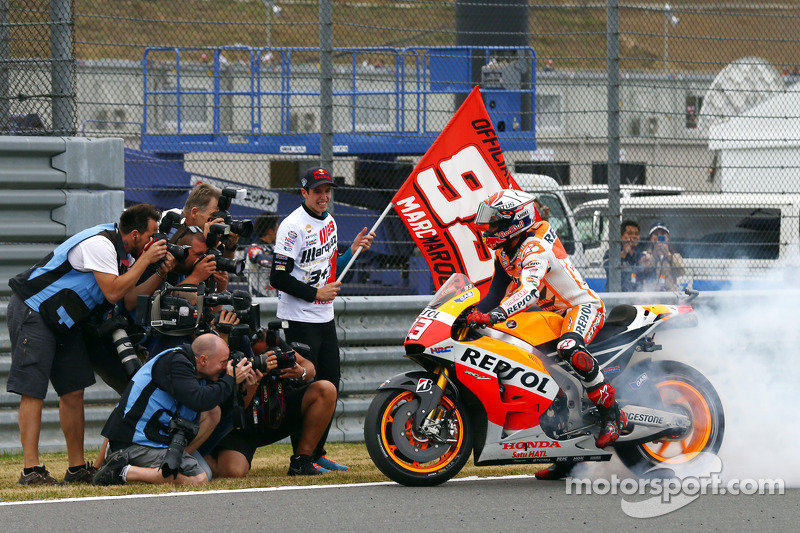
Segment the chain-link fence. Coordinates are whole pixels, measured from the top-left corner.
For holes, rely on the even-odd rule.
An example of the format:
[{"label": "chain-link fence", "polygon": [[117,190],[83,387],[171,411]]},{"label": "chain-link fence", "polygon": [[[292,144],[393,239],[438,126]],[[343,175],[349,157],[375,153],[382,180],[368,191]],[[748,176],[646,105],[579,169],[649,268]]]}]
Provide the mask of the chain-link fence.
[{"label": "chain-link fence", "polygon": [[[780,283],[797,268],[800,221],[800,134],[798,130],[800,63],[800,8],[798,4],[700,1],[664,3],[491,0],[316,2],[292,0],[71,1],[45,0],[1,0],[0,5],[0,127],[8,133],[76,131],[78,135],[124,137],[126,145],[126,185],[128,202],[148,201],[165,208],[181,206],[189,188],[199,181],[248,187],[251,198],[234,205],[234,216],[255,218],[262,210],[285,216],[300,204],[297,178],[330,150],[337,187],[333,207],[344,242],[375,220],[474,84],[480,84],[509,166],[522,186],[536,191],[579,270],[600,290],[607,288],[603,257],[612,249],[613,288],[642,288],[646,273],[628,263],[619,221],[636,220],[643,242],[633,256],[648,250],[652,266],[665,254],[680,285],[719,289],[736,281]],[[390,215],[380,228],[375,246],[358,264],[347,286],[351,294],[428,293],[432,287],[427,269],[400,220]],[[656,276],[654,288],[673,286],[671,277]],[[74,49],[75,62],[64,63],[62,55]],[[260,266],[248,262],[254,280]],[[551,182],[528,174],[551,176]]]}]

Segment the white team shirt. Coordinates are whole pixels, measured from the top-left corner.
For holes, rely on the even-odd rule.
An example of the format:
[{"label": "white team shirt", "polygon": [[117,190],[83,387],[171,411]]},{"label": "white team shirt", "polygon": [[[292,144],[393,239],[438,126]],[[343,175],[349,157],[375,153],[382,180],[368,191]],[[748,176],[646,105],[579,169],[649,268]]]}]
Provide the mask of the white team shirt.
[{"label": "white team shirt", "polygon": [[[119,275],[119,271],[115,246],[109,239],[102,235],[95,235],[83,241],[72,248],[68,253],[67,259],[74,269],[83,272],[93,271],[107,273],[117,276]],[[133,265],[133,259],[128,255],[129,264]]]},{"label": "white team shirt", "polygon": [[[300,206],[282,221],[277,231],[274,249],[276,254],[290,257],[295,261],[290,275],[301,282],[319,288],[336,279],[336,258],[338,253],[337,240],[337,226],[332,216],[328,215],[322,220],[312,217]],[[278,300],[277,317],[281,319],[314,323],[325,323],[334,319],[334,301],[319,301],[309,302],[278,290]]]}]

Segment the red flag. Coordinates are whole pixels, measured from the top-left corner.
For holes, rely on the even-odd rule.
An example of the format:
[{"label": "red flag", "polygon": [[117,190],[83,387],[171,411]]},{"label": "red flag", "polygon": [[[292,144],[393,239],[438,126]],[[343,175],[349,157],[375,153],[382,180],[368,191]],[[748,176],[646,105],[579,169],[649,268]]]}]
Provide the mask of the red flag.
[{"label": "red flag", "polygon": [[483,243],[479,232],[473,223],[478,204],[489,195],[500,190],[510,188],[519,189],[507,169],[501,148],[478,87],[476,85],[391,201],[428,263],[436,290],[454,273],[465,273],[484,293],[493,274],[493,253]]}]

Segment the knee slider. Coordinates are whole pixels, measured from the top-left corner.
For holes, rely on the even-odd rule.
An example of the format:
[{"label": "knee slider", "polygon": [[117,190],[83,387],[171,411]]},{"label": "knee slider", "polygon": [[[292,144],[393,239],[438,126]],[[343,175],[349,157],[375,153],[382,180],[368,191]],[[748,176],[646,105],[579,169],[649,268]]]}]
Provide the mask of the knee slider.
[{"label": "knee slider", "polygon": [[583,338],[579,334],[567,333],[557,345],[558,353],[563,360],[569,363],[583,380],[590,381],[597,377],[599,369],[596,361],[589,353],[583,341]]},{"label": "knee slider", "polygon": [[574,354],[579,351],[587,352],[586,349],[583,338],[579,335],[575,333],[567,333],[562,336],[557,345],[557,350],[562,360],[571,363]]}]

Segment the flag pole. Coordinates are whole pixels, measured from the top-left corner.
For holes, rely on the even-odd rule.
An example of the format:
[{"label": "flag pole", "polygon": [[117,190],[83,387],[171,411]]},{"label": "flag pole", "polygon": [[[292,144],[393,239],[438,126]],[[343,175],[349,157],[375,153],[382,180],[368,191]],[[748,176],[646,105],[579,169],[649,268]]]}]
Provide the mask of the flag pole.
[{"label": "flag pole", "polygon": [[[336,281],[342,281],[345,275],[358,257],[363,247],[364,246],[359,246],[345,267],[339,275]],[[388,214],[394,207],[394,203],[390,202],[375,223],[368,233],[374,232]]]}]

